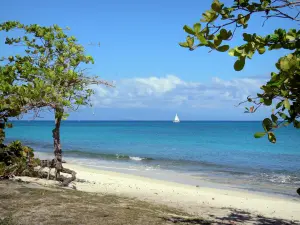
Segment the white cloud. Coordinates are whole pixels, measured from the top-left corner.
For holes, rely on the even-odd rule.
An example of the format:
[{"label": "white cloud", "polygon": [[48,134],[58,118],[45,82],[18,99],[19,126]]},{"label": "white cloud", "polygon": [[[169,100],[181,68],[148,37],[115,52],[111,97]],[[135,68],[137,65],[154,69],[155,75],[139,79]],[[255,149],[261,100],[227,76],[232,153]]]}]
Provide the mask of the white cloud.
[{"label": "white cloud", "polygon": [[100,86],[93,86],[95,94],[92,98],[95,107],[124,108],[161,108],[159,109],[176,107],[197,108],[220,108],[224,105],[229,103],[233,105],[237,104],[240,101],[245,100],[248,95],[253,95],[259,91],[259,87],[266,81],[264,79],[255,77],[251,78],[240,78],[229,80],[223,80],[217,77],[212,78],[211,82],[207,84],[203,84],[196,82],[187,82],[182,80],[178,77],[173,75],[168,75],[164,77],[135,78],[118,80],[115,88],[111,88]]},{"label": "white cloud", "polygon": [[135,78],[134,80],[137,85],[137,87],[142,88],[146,88],[148,94],[153,94],[151,93],[158,94],[162,94],[170,91],[176,88],[176,86],[185,83],[177,77],[172,75],[168,75],[168,76],[160,78],[155,77],[143,78]]}]

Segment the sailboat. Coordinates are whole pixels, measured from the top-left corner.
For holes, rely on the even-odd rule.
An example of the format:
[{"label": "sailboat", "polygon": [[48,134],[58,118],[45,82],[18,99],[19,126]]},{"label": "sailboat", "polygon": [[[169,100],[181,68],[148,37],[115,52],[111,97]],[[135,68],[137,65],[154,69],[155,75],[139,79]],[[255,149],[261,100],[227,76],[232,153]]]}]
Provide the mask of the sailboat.
[{"label": "sailboat", "polygon": [[179,123],[180,121],[178,115],[177,114],[177,112],[173,121],[175,123]]}]

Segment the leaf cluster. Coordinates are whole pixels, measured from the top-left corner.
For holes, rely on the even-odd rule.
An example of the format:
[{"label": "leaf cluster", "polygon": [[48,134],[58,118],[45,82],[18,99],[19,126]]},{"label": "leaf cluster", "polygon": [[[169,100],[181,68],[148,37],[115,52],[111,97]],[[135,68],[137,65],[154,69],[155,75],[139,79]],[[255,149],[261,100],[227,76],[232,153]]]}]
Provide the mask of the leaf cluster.
[{"label": "leaf cluster", "polygon": [[[255,53],[262,55],[267,51],[271,51],[279,49],[284,49],[290,52],[290,53],[279,58],[276,64],[277,71],[271,73],[271,78],[266,84],[261,87],[262,93],[258,93],[256,97],[249,98],[244,102],[250,102],[254,105],[249,109],[247,107],[245,113],[254,113],[261,106],[274,106],[271,117],[264,120],[263,123],[264,132],[260,132],[255,134],[256,139],[267,134],[270,142],[275,143],[276,139],[273,130],[284,125],[293,124],[295,128],[300,128],[299,115],[300,117],[300,62],[300,31],[296,29],[287,30],[279,28],[269,35],[263,36],[256,34],[243,33],[244,44],[232,48],[228,45],[234,36],[236,29],[247,29],[249,22],[254,14],[260,14],[265,21],[273,17],[298,21],[300,2],[287,0],[260,0],[260,2],[245,0],[234,0],[234,4],[228,7],[223,3],[218,0],[214,0],[211,5],[211,9],[205,11],[202,15],[202,19],[191,27],[187,25],[183,26],[184,31],[188,34],[185,42],[178,43],[181,46],[190,50],[194,50],[199,47],[208,47],[211,51],[228,52],[229,55],[237,58],[233,68],[237,71],[243,70],[247,60],[251,59]],[[285,13],[285,9],[290,9],[290,12],[296,11],[295,15]],[[269,127],[267,124],[273,124]]]},{"label": "leaf cluster", "polygon": [[[27,112],[31,110],[37,110],[46,107],[54,109],[59,108],[66,108],[76,110],[78,106],[89,104],[89,97],[93,94],[93,90],[89,88],[90,84],[99,82],[96,77],[91,77],[85,76],[85,69],[82,69],[82,65],[94,63],[93,58],[85,53],[84,47],[77,43],[75,36],[68,36],[63,29],[56,25],[45,27],[35,24],[29,25],[25,25],[15,21],[10,21],[0,24],[0,30],[7,32],[20,29],[24,34],[19,37],[7,37],[5,43],[7,45],[20,47],[22,52],[17,55],[13,55],[1,58],[5,63],[0,69],[0,91],[1,95],[0,100],[2,104],[0,110],[6,116],[14,117],[23,112]],[[67,113],[63,115],[67,118]]]}]

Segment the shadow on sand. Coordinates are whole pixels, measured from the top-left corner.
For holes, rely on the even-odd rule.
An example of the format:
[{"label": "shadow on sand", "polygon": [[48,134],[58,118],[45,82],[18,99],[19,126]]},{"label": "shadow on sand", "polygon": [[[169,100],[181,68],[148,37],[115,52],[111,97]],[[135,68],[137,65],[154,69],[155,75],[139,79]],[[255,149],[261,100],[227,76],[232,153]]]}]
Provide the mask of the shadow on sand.
[{"label": "shadow on sand", "polygon": [[240,210],[231,209],[229,214],[227,216],[221,217],[214,217],[212,214],[210,220],[195,218],[174,217],[164,218],[167,221],[180,224],[191,224],[212,225],[220,224],[227,225],[247,224],[262,225],[295,225],[300,224],[300,222],[298,221],[292,221],[275,218],[271,218],[265,217],[258,215],[254,215],[248,212]]}]

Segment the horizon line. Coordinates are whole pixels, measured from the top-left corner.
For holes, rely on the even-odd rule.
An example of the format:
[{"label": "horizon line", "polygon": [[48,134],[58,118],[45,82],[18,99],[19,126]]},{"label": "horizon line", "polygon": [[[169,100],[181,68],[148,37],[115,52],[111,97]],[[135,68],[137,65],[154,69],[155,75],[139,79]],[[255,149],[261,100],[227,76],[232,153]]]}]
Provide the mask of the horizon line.
[{"label": "horizon line", "polygon": [[[118,119],[114,120],[77,120],[71,119],[73,120],[62,120],[62,122],[66,122],[70,121],[75,122],[82,121],[86,122],[90,121],[97,122],[109,122],[113,121],[118,122],[174,122],[171,120],[127,120],[123,119],[123,120]],[[261,122],[261,120],[181,120],[180,122],[219,122]],[[45,122],[56,121],[53,119],[38,120],[26,119],[22,119],[20,120],[17,119],[8,121],[18,121],[37,122]]]}]

